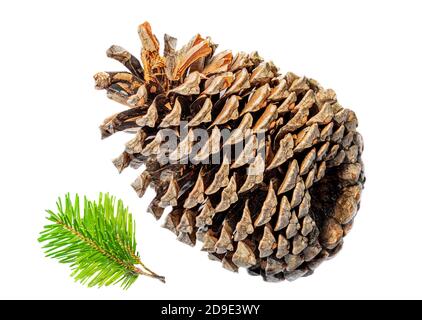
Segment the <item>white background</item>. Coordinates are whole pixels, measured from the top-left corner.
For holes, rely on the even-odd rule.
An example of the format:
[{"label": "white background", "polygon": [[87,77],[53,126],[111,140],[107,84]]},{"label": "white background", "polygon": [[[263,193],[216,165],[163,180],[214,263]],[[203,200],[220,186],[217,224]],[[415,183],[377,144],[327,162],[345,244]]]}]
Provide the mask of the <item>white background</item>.
[{"label": "white background", "polygon": [[[421,245],[422,212],[421,207],[421,56],[422,7],[419,1],[140,1],[11,1],[2,3],[0,14],[1,151],[0,166],[1,207],[0,228],[0,298],[172,299],[213,298],[229,299],[356,298],[422,298]],[[121,110],[121,106],[107,99],[104,92],[95,91],[92,76],[96,71],[124,69],[116,62],[105,57],[105,50],[112,44],[120,44],[138,56],[140,48],[136,27],[146,19],[160,40],[165,32],[177,37],[180,45],[197,33],[210,36],[224,49],[249,52],[256,49],[264,58],[274,60],[282,72],[290,71],[317,79],[322,85],[335,89],[342,104],[355,110],[360,122],[359,129],[365,140],[364,158],[367,178],[360,211],[351,234],[347,236],[343,250],[336,258],[323,264],[313,276],[293,282],[266,283],[243,272],[233,274],[207,258],[206,254],[180,243],[145,210],[153,196],[151,191],[140,201],[129,184],[138,174],[131,168],[119,176],[110,160],[120,153],[128,137],[121,133],[101,142],[98,126],[106,116]],[[118,288],[88,289],[70,279],[68,266],[45,258],[37,240],[38,234],[46,222],[44,208],[54,208],[56,197],[70,191],[96,197],[99,191],[109,191],[121,198],[129,205],[137,220],[139,249],[144,262],[157,272],[166,276],[167,284],[141,277],[129,291]]]}]

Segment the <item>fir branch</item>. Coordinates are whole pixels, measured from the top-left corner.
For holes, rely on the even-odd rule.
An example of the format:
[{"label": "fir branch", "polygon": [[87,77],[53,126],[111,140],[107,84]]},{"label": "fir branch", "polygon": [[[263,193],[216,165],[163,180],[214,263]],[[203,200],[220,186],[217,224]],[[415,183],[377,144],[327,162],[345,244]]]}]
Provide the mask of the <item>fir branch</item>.
[{"label": "fir branch", "polygon": [[80,210],[79,196],[76,195],[73,204],[68,193],[63,204],[60,197],[57,202],[57,213],[47,209],[48,218],[52,223],[45,226],[38,240],[43,243],[47,257],[57,258],[61,263],[69,263],[73,271],[72,276],[78,281],[89,286],[106,286],[119,283],[125,289],[131,286],[140,274],[158,279],[164,282],[164,277],[158,275],[146,267],[142,262],[136,249],[135,224],[130,213],[121,200],[117,200],[117,205],[114,197],[101,193],[97,202],[84,198],[84,211],[82,216]]}]

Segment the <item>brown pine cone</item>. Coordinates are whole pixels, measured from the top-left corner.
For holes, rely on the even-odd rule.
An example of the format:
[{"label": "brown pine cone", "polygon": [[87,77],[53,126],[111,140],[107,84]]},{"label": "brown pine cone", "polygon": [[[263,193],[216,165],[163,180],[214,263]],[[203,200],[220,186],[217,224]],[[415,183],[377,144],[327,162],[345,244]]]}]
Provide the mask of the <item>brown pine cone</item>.
[{"label": "brown pine cone", "polygon": [[[172,206],[172,211],[165,217],[164,227],[175,233],[180,241],[193,246],[198,238],[203,244],[202,250],[207,251],[211,259],[221,261],[226,269],[237,271],[239,267],[247,268],[250,274],[261,275],[267,281],[293,280],[310,274],[323,261],[333,256],[341,249],[344,237],[350,230],[359,206],[361,191],[365,180],[361,156],[363,149],[362,137],[356,130],[358,123],[354,112],[341,106],[333,89],[325,89],[315,80],[298,76],[291,72],[281,75],[273,63],[264,61],[256,52],[249,54],[241,52],[233,56],[229,50],[215,54],[216,44],[198,35],[177,52],[176,39],[166,35],[163,56],[159,54],[159,44],[146,21],[139,26],[139,35],[142,43],[141,62],[120,46],[111,46],[106,55],[123,63],[130,72],[101,72],[95,75],[96,88],[106,90],[108,97],[126,106],[125,110],[106,119],[100,127],[103,139],[121,130],[133,134],[124,151],[114,162],[120,173],[125,167],[146,168],[131,185],[141,198],[149,185],[156,190],[156,196],[147,209],[158,219],[162,217],[165,207]],[[197,138],[206,132],[206,139]]]}]

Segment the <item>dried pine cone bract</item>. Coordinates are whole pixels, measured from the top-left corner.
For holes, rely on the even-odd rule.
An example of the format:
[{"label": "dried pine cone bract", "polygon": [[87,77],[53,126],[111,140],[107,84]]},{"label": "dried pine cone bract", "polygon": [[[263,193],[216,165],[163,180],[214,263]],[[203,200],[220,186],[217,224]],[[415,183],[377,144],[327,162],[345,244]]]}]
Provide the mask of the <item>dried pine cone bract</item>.
[{"label": "dried pine cone bract", "polygon": [[[323,88],[317,81],[288,72],[282,75],[272,62],[265,62],[256,52],[249,54],[241,52],[234,55],[229,51],[215,52],[217,46],[209,39],[197,35],[187,44],[176,51],[176,38],[165,35],[163,55],[159,53],[159,44],[149,25],[147,21],[139,26],[138,32],[142,43],[141,61],[119,46],[111,46],[106,55],[121,62],[129,70],[120,72],[101,72],[95,75],[96,88],[106,90],[108,97],[124,105],[125,110],[106,119],[100,128],[104,138],[122,130],[132,135],[123,152],[113,161],[120,172],[128,166],[143,170],[131,185],[141,198],[149,185],[157,194],[147,209],[158,219],[163,216],[164,227],[175,233],[180,241],[193,246],[198,239],[211,259],[220,261],[225,268],[235,272],[243,266],[250,274],[260,275],[267,281],[293,280],[311,274],[321,262],[333,256],[341,249],[344,236],[349,232],[358,209],[365,177],[361,157],[363,149],[362,137],[356,130],[358,122],[354,112],[340,105],[333,90]],[[170,213],[164,214],[165,207],[171,207]]]}]

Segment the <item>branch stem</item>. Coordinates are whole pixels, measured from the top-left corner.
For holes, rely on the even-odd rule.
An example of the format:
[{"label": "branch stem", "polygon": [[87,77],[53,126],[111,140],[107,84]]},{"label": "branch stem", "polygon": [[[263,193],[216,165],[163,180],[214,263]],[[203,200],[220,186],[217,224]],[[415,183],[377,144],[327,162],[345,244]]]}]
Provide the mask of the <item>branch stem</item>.
[{"label": "branch stem", "polygon": [[142,275],[148,276],[159,280],[164,283],[165,283],[165,277],[159,275],[153,272],[149,269],[144,266],[143,263],[140,263],[140,264],[145,270],[145,271],[140,268],[136,267],[135,268],[135,273]]}]

